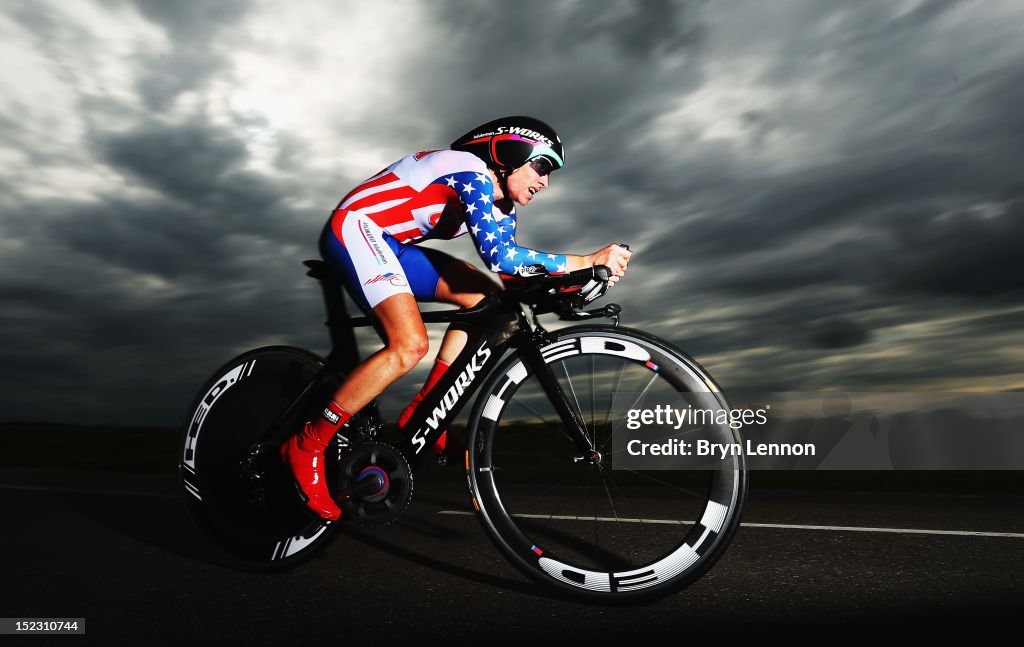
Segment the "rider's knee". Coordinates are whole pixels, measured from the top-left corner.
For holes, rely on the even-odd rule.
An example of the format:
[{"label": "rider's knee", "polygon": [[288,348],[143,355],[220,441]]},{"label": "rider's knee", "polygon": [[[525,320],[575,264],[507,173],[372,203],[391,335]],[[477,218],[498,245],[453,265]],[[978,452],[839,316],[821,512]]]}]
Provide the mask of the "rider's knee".
[{"label": "rider's knee", "polygon": [[429,350],[429,343],[425,336],[421,338],[408,339],[399,344],[392,345],[388,348],[395,356],[399,370],[404,374],[410,371],[425,357]]}]

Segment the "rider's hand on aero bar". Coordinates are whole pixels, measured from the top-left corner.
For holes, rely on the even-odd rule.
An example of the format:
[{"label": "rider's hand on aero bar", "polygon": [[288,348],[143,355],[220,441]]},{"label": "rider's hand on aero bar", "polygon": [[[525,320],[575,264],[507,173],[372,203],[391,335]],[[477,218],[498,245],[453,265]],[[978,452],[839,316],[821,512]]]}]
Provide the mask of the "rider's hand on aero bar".
[{"label": "rider's hand on aero bar", "polygon": [[[506,291],[515,292],[518,298],[537,307],[538,312],[557,312],[564,318],[576,319],[581,308],[604,295],[611,285],[612,271],[607,266],[599,265],[561,274],[550,274],[542,265],[538,264],[525,267],[524,272],[516,276],[501,275]],[[628,251],[630,247],[622,242],[617,245]]]}]

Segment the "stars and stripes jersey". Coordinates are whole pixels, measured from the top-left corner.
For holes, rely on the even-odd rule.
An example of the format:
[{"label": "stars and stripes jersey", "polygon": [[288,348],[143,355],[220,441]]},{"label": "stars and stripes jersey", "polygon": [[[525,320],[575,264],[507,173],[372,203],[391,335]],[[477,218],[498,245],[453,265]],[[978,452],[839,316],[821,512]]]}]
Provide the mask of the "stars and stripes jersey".
[{"label": "stars and stripes jersey", "polygon": [[359,185],[340,202],[331,221],[340,239],[343,219],[338,217],[338,211],[357,213],[370,219],[404,246],[428,239],[451,239],[469,233],[481,258],[492,271],[513,275],[524,273],[524,267],[541,263],[551,273],[566,272],[566,255],[544,253],[517,245],[515,240],[516,216],[514,209],[507,215],[494,206],[494,188],[484,162],[474,155],[462,151],[439,150],[419,152],[401,159]]}]

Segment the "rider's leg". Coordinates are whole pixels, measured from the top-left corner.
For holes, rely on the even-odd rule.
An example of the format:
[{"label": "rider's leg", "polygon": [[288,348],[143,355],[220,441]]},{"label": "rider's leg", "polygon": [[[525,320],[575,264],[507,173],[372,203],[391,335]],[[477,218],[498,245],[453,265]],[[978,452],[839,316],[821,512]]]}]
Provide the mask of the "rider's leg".
[{"label": "rider's leg", "polygon": [[357,412],[397,379],[410,371],[426,354],[429,347],[425,329],[415,301],[411,294],[398,294],[387,298],[372,310],[386,336],[387,345],[355,368],[336,392],[321,417],[314,422],[307,422],[302,431],[282,445],[282,457],[291,465],[293,473],[307,497],[307,506],[325,519],[337,520],[342,513],[332,498],[325,482],[324,453],[332,437],[351,417],[350,412]]},{"label": "rider's leg", "polygon": [[[468,263],[449,257],[435,289],[435,300],[466,308],[474,306],[487,295],[500,289],[498,285],[487,276]],[[467,327],[455,324],[449,327],[443,339],[434,364],[423,387],[398,418],[398,426],[403,428],[415,409],[443,375],[445,371],[466,345],[469,336]],[[446,431],[435,442],[434,450],[435,454],[444,454],[447,440]],[[431,254],[441,254],[435,250],[430,250]]]},{"label": "rider's leg", "polygon": [[352,371],[334,395],[334,399],[348,410],[357,411],[361,409],[400,377],[411,371],[428,352],[429,344],[426,331],[415,298],[410,294],[395,294],[371,309],[384,332],[387,345],[369,357]]}]

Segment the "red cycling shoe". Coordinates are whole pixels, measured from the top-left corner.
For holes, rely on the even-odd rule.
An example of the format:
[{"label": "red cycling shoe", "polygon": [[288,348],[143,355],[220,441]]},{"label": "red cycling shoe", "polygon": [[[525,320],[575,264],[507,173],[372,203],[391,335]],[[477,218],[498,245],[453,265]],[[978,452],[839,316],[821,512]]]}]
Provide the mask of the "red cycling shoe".
[{"label": "red cycling shoe", "polygon": [[281,446],[281,455],[284,462],[290,469],[301,491],[306,498],[306,506],[325,520],[336,521],[341,517],[341,510],[333,499],[326,482],[325,465],[325,452],[330,440],[340,427],[352,417],[332,400],[325,409],[322,417],[315,422],[306,422],[301,432],[290,438]]}]

